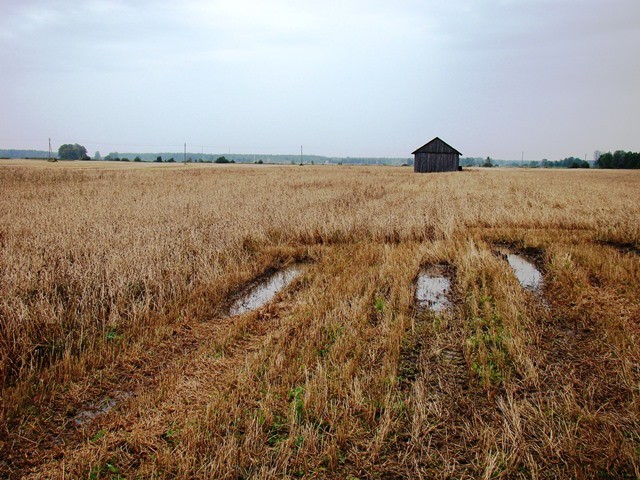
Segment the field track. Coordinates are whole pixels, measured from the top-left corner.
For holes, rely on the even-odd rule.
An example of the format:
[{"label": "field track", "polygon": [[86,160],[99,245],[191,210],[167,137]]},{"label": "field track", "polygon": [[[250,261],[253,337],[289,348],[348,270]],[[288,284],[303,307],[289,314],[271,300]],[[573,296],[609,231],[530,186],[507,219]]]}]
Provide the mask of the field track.
[{"label": "field track", "polygon": [[[639,172],[483,169],[419,176],[402,167],[157,165],[117,165],[105,162],[0,161],[0,362],[1,395],[0,478],[638,478],[640,474],[640,206]],[[271,273],[297,263],[303,272],[269,304],[238,317],[227,314],[233,301]],[[436,271],[450,280],[449,307],[439,312],[417,306],[414,295],[420,271]],[[541,289],[531,290],[520,285],[503,252],[518,253],[544,275]]]}]

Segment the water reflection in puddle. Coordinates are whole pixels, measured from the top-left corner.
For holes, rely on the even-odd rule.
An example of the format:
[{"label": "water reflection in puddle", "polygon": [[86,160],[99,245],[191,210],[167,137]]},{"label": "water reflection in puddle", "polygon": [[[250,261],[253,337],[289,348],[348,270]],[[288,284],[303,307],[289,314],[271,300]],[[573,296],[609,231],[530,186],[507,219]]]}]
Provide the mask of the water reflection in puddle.
[{"label": "water reflection in puddle", "polygon": [[518,280],[523,287],[530,290],[537,291],[541,288],[543,280],[542,274],[540,272],[534,265],[519,255],[508,253],[506,256],[509,264],[513,270]]},{"label": "water reflection in puddle", "polygon": [[440,312],[449,308],[451,303],[447,295],[450,289],[450,280],[441,273],[441,269],[435,268],[421,271],[417,279],[416,286],[416,299],[417,307],[423,309],[429,308],[435,312]]},{"label": "water reflection in puddle", "polygon": [[95,419],[110,412],[117,404],[132,396],[132,392],[117,392],[111,397],[106,397],[97,403],[89,405],[78,413],[74,418],[74,422],[77,426],[81,426],[91,422]]},{"label": "water reflection in puddle", "polygon": [[229,314],[232,316],[240,315],[258,309],[273,299],[276,294],[288,286],[302,271],[300,266],[294,265],[290,267],[276,272],[252,289],[242,297],[235,302],[230,309]]}]

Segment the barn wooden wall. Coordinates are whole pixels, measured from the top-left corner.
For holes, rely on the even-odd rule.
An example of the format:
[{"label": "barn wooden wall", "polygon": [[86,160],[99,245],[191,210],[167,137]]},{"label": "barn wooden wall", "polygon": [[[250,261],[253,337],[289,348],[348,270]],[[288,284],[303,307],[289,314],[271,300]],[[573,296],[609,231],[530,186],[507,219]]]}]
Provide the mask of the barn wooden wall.
[{"label": "barn wooden wall", "polygon": [[414,161],[414,172],[418,172],[422,173],[427,172],[438,172],[457,171],[459,164],[459,155],[450,153],[416,153]]}]

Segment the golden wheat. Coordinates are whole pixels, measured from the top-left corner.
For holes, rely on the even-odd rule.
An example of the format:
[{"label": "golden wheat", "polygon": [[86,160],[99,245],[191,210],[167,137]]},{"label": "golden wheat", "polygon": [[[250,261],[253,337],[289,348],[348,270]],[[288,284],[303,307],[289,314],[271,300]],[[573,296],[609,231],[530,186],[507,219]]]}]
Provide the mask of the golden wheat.
[{"label": "golden wheat", "polygon": [[[517,170],[473,170],[450,174],[418,175],[399,167],[124,165],[88,162],[47,164],[0,162],[0,377],[2,385],[0,472],[10,477],[78,477],[237,478],[300,477],[368,478],[640,476],[639,398],[640,238],[638,172]],[[302,263],[305,272],[268,307],[237,317],[226,316],[231,300],[254,279],[293,262]],[[438,314],[414,309],[414,281],[422,266],[442,265],[452,280],[452,309]],[[542,293],[523,290],[498,248],[526,254],[545,273]]]}]

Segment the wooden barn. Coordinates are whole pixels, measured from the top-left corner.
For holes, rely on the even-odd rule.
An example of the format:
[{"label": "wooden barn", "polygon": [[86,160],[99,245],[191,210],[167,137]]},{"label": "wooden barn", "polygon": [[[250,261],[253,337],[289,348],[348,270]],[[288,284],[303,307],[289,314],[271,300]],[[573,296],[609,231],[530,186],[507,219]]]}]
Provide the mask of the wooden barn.
[{"label": "wooden barn", "polygon": [[459,170],[459,160],[461,153],[437,137],[432,140],[413,152],[414,158],[414,172],[424,173],[425,172],[442,172],[455,171]]}]

